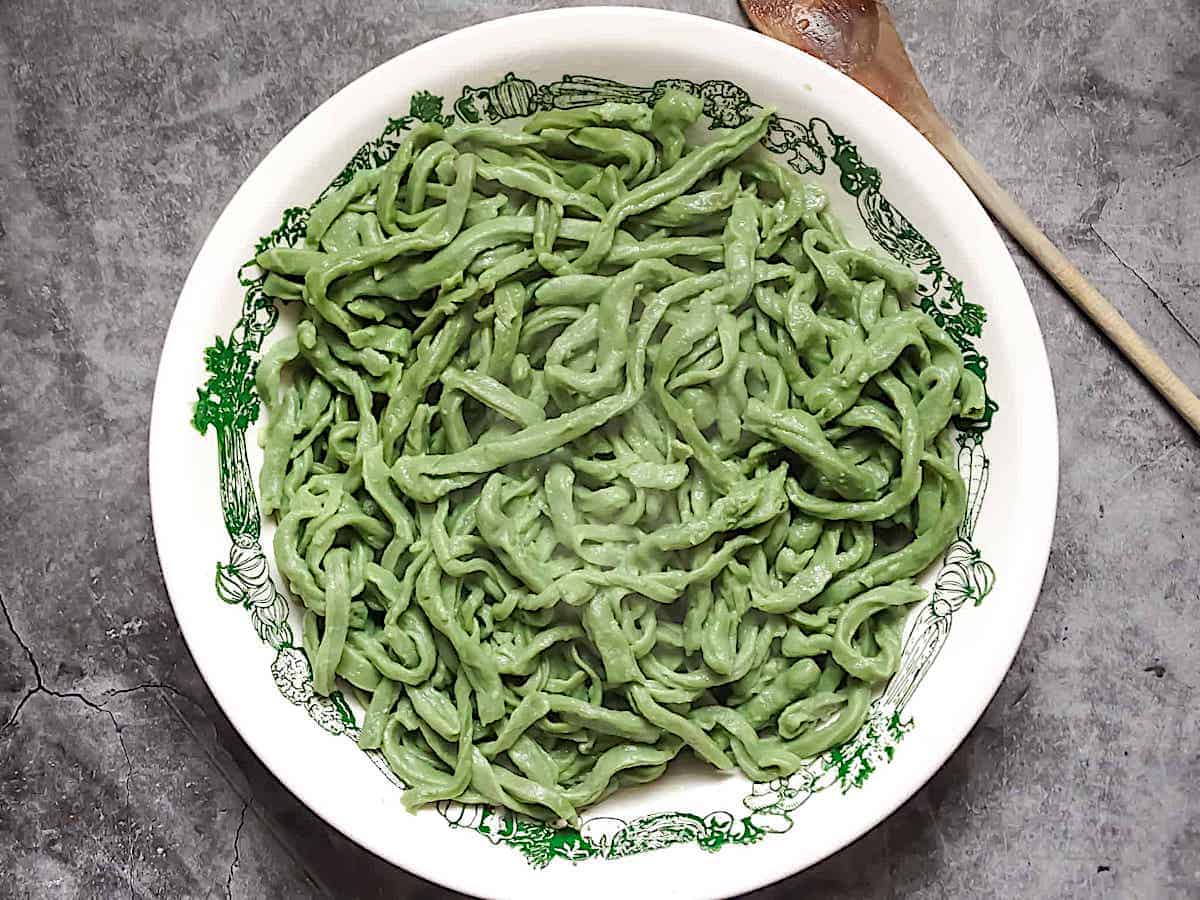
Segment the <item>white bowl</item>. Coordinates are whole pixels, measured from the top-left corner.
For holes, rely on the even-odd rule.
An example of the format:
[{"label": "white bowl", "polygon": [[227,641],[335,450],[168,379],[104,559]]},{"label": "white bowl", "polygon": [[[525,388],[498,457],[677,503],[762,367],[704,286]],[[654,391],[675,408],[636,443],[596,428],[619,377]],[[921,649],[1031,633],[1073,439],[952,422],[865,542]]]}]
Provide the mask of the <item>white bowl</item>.
[{"label": "white bowl", "polygon": [[[237,192],[202,247],[179,299],[164,347],[155,393],[150,445],[151,504],[163,572],[184,637],[217,701],[253,750],[311,809],[362,846],[423,877],[471,894],[513,897],[726,896],[758,887],[808,867],[862,835],[912,795],[943,763],[980,716],[1011,663],[1036,600],[1049,551],[1057,484],[1057,428],[1051,381],[1041,336],[1018,272],[985,212],[937,152],[895,112],[833,68],[749,31],[698,17],[648,10],[611,8],[550,11],[489,22],[433,40],[368,72],[314,111],[274,148]],[[312,695],[285,596],[276,590],[267,523],[234,512],[262,457],[226,408],[203,436],[190,424],[198,390],[208,379],[203,351],[218,336],[249,340],[244,363],[275,317],[237,277],[259,237],[277,228],[284,208],[308,205],[353,156],[369,164],[387,153],[397,124],[380,140],[390,118],[414,115],[513,120],[535,108],[609,98],[651,99],[668,78],[702,95],[708,122],[735,124],[750,102],[777,105],[782,120],[768,135],[769,148],[825,186],[853,239],[881,243],[919,268],[930,301],[962,335],[968,358],[986,370],[989,395],[998,408],[988,430],[963,440],[960,461],[972,490],[971,510],[942,568],[925,576],[933,598],[911,617],[902,670],[879,700],[865,730],[842,752],[822,756],[787,782],[758,785],[679,762],[657,784],[623,791],[589,812],[580,835],[520,822],[503,813],[448,804],[410,816],[400,805],[400,788],[379,758],[355,747],[354,709]],[[972,335],[980,307],[988,317],[980,338]]]}]

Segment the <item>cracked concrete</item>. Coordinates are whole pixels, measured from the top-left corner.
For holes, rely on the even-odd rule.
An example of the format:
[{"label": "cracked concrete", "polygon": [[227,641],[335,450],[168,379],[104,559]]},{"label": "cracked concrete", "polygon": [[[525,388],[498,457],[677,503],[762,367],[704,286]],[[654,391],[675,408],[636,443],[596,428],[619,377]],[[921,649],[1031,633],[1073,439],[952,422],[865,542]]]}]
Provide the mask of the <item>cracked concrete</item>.
[{"label": "cracked concrete", "polygon": [[[58,699],[75,701],[108,718],[111,722],[125,761],[125,774],[121,783],[124,795],[124,807],[127,814],[131,805],[129,781],[133,778],[133,762],[123,735],[122,727],[113,711],[77,692],[64,692],[49,687],[44,683],[37,660],[14,626],[8,607],[0,594],[0,610],[10,631],[25,655],[32,671],[35,683],[16,704],[8,720],[0,731],[0,735],[18,726],[21,711],[29,700],[37,695],[42,694]],[[124,873],[129,889],[130,898],[134,897],[133,863],[134,835],[130,832]]]},{"label": "cracked concrete", "polygon": [[1188,324],[1138,270],[1124,260],[1104,236],[1097,231],[1094,225],[1089,225],[1091,231],[1117,261],[1145,287],[1160,303],[1183,332],[1200,348],[1200,340]]},{"label": "cracked concrete", "polygon": [[246,814],[250,804],[247,800],[243,805],[233,843],[233,857],[230,863],[228,876],[225,885],[227,899],[232,900],[233,894],[233,882],[240,859],[240,842],[246,819]]},{"label": "cracked concrete", "polygon": [[[145,468],[146,429],[156,359],[177,293],[197,249],[224,204],[264,152],[315,105],[362,71],[423,40],[485,18],[552,5],[551,0],[294,0],[286,17],[261,0],[230,5],[214,0],[8,0],[0,8],[0,496],[7,522],[0,555],[0,897],[432,897],[444,894],[370,856],[315,819],[261,766],[218,710],[191,662],[167,604],[151,539]],[[1200,444],[1038,270],[1015,252],[1046,336],[1059,401],[1063,466],[1057,532],[1041,601],[1011,673],[979,725],[938,775],[890,819],[834,858],[760,897],[1200,897],[1200,662],[1194,618],[1200,587]],[[1200,53],[1200,9],[1193,0],[1011,0],[893,0],[893,10],[932,95],[971,150],[1190,385],[1200,385]],[[654,4],[741,22],[734,0],[663,0]]]}]

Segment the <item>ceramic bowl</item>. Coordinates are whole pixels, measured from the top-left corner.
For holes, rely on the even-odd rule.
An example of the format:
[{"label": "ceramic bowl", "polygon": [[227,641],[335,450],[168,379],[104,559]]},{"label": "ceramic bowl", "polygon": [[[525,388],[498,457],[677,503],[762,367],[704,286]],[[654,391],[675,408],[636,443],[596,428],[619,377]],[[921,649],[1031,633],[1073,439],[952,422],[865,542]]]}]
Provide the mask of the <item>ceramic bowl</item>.
[{"label": "ceramic bowl", "polygon": [[[862,835],[906,800],[940,767],[980,716],[1010,665],[1033,609],[1045,568],[1054,517],[1058,466],[1055,406],[1042,338],[1019,274],[983,209],[938,153],[896,113],[842,74],[788,47],[728,24],[660,11],[613,8],[552,11],[493,21],[433,40],[371,70],[315,110],[274,148],[239,189],[205,241],[181,293],[163,350],[155,394],[149,452],[153,517],[163,573],[186,642],[221,708],[264,763],[310,808],[357,843],[418,875],[467,893],[504,897],[728,896],[775,881],[813,864]],[[301,232],[302,211],[333,181],[384,161],[407,129],[419,121],[518,124],[533,112],[615,100],[650,102],[673,85],[702,98],[705,127],[735,127],[757,106],[771,104],[780,111],[763,144],[777,159],[824,186],[852,239],[887,250],[921,273],[921,301],[962,347],[968,365],[986,379],[990,415],[977,428],[958,434],[958,461],[970,491],[969,510],[942,564],[924,576],[931,598],[910,616],[900,672],[875,702],[865,727],[848,745],[820,756],[788,780],[757,784],[679,760],[655,785],[623,790],[590,811],[578,830],[533,824],[500,810],[445,803],[412,816],[400,806],[401,787],[380,756],[355,747],[360,710],[342,696],[315,696],[298,637],[298,614],[277,578],[269,550],[272,525],[259,515],[254,488],[258,468],[257,401],[247,386],[260,352],[285,329],[249,261],[260,242],[285,243]]]}]

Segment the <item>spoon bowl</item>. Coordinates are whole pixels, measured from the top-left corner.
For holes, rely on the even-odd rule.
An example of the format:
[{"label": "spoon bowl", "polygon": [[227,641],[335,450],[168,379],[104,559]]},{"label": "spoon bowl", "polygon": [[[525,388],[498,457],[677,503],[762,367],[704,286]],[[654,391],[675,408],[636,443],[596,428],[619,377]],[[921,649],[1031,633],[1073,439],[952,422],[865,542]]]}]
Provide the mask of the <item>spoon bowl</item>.
[{"label": "spoon bowl", "polygon": [[807,3],[795,3],[788,0],[744,0],[743,7],[759,30],[822,59],[847,74],[873,58],[879,37],[879,8],[873,0],[813,0]]},{"label": "spoon bowl", "polygon": [[822,60],[858,81],[898,111],[933,142],[949,129],[934,107],[909,58],[888,7],[877,0],[741,0],[742,8],[756,29]]}]

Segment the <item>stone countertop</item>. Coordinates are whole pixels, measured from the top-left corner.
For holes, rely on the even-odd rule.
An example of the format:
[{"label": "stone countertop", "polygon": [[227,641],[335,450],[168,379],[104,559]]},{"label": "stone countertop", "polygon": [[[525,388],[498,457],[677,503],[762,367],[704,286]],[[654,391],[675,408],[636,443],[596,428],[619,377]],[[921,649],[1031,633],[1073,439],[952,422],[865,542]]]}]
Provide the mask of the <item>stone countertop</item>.
[{"label": "stone countertop", "polygon": [[[0,495],[8,524],[0,544],[0,897],[435,897],[445,893],[367,854],[305,810],[257,761],[215,705],[185,648],[163,588],[151,534],[146,475],[147,423],[158,353],[184,274],[221,208],[262,155],[311,108],[363,71],[418,43],[474,21],[556,4],[518,0],[407,2],[403,0],[191,0],[7,0],[0,9]],[[1014,251],[1046,336],[1061,416],[1062,477],[1056,533],[1042,596],[1015,664],[980,723],[937,776],[883,825],[821,865],[754,896],[893,897],[1195,897],[1200,895],[1200,626],[1200,443],[1025,256]],[[938,0],[894,0],[894,11],[932,94],[967,145],[1192,386],[1200,382],[1200,9],[1194,0]],[[734,0],[678,0],[657,4],[742,23]]]}]

